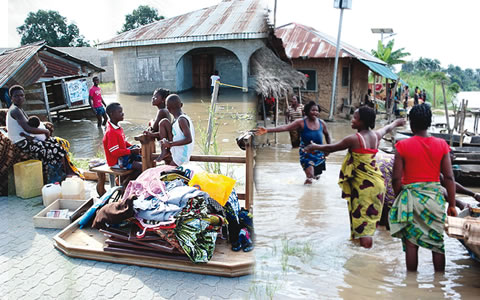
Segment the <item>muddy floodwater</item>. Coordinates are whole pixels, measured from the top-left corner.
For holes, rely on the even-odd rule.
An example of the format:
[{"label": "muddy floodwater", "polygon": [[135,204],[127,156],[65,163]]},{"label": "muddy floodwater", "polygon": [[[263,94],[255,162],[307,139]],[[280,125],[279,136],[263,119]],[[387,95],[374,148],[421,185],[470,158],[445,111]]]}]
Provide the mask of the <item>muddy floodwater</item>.
[{"label": "muddy floodwater", "polygon": [[[256,267],[253,276],[245,276],[240,280],[249,282],[251,299],[374,299],[478,299],[480,292],[480,265],[471,259],[461,244],[455,239],[445,237],[446,249],[446,273],[434,274],[430,251],[423,249],[419,250],[419,267],[417,273],[406,272],[405,261],[400,240],[391,238],[389,232],[382,227],[375,233],[373,249],[364,249],[349,240],[349,225],[346,201],[340,197],[341,193],[337,183],[340,168],[345,152],[331,154],[327,159],[327,171],[311,186],[303,186],[305,177],[298,160],[298,149],[291,149],[288,133],[278,133],[278,143],[274,145],[274,134],[257,138],[256,144],[269,144],[256,150],[254,215],[256,236]],[[255,96],[227,90],[220,95],[218,110],[220,118],[217,140],[223,154],[244,155],[235,142],[235,137],[243,131],[254,127]],[[78,157],[92,157],[103,150],[101,145],[103,131],[96,128],[96,120],[87,120],[77,121],[62,121],[56,124],[56,134],[70,140],[73,154]],[[148,121],[156,115],[156,109],[150,105],[151,96],[134,96],[110,94],[104,96],[106,102],[119,101],[124,108],[125,120],[122,125],[130,141],[144,130]],[[210,98],[207,92],[195,92],[181,93],[184,104],[184,110],[194,121],[197,142],[195,152],[200,153],[199,141],[201,128],[206,128]],[[334,141],[352,133],[348,120],[327,124]],[[459,197],[465,201],[474,205],[473,198]]]},{"label": "muddy floodwater", "polygon": [[[255,173],[256,193],[254,210],[256,237],[256,270],[251,293],[279,299],[329,299],[333,298],[356,299],[477,299],[480,292],[480,265],[469,258],[467,252],[456,239],[445,237],[446,249],[446,272],[442,274],[435,274],[431,260],[431,252],[424,249],[419,250],[419,267],[417,273],[406,272],[405,260],[400,240],[391,238],[389,232],[382,228],[375,233],[373,249],[364,249],[349,240],[349,220],[346,201],[340,197],[341,191],[337,184],[339,171],[345,152],[333,153],[327,159],[327,169],[318,181],[311,186],[303,186],[305,176],[298,161],[298,149],[291,150],[288,133],[279,133],[277,145],[262,148],[257,151]],[[344,136],[353,133],[348,122],[328,123],[333,140],[338,140]],[[474,204],[473,198],[459,197],[464,201]],[[269,140],[273,140],[273,134],[269,134]]]},{"label": "muddy floodwater", "polygon": [[[218,121],[217,142],[222,154],[239,155],[243,152],[236,145],[235,139],[240,133],[254,127],[255,96],[251,93],[245,93],[231,89],[222,89],[218,99],[217,112]],[[96,118],[79,120],[62,120],[55,124],[55,135],[67,138],[71,144],[71,151],[75,156],[80,158],[93,157],[103,152],[102,141],[104,130],[96,127]],[[119,94],[107,94],[103,96],[105,103],[118,102],[122,105],[124,113],[124,121],[120,123],[130,143],[136,143],[133,138],[143,132],[147,127],[148,122],[156,116],[157,108],[151,105],[151,95],[144,95],[138,96]],[[190,116],[194,124],[196,136],[195,153],[200,153],[199,141],[201,141],[202,131],[207,127],[210,98],[209,90],[196,90],[179,94],[184,104],[183,111]]]}]

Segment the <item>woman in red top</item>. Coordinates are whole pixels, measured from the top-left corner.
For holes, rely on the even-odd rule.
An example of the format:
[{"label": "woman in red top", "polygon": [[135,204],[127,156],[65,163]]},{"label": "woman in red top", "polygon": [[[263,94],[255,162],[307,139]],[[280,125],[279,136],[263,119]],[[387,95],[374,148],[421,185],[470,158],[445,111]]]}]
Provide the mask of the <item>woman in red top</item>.
[{"label": "woman in red top", "polygon": [[444,140],[428,136],[427,131],[431,124],[432,113],[429,106],[425,104],[413,106],[409,114],[410,126],[415,136],[397,143],[393,173],[393,187],[397,197],[391,209],[389,218],[391,235],[395,237],[401,238],[406,256],[406,263],[408,271],[416,271],[418,263],[418,247],[421,246],[431,250],[435,271],[444,271],[445,265],[443,234],[443,229],[446,216],[445,211],[445,202],[440,183],[440,172],[443,176],[448,195],[448,215],[456,216],[455,203],[455,184],[449,154],[450,148]]}]

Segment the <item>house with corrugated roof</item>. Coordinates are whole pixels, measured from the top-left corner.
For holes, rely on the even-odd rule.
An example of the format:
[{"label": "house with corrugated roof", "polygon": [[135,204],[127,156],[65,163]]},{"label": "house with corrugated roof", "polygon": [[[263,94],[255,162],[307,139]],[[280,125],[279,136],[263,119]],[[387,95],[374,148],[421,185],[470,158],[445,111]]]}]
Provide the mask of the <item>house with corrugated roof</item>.
[{"label": "house with corrugated roof", "polygon": [[246,88],[254,86],[254,77],[249,71],[251,58],[254,53],[266,45],[269,35],[273,35],[272,29],[267,25],[267,10],[259,0],[240,0],[232,1],[224,0],[217,5],[194,11],[178,16],[158,21],[120,34],[98,45],[99,49],[113,51],[117,92],[136,94],[151,94],[158,86],[178,92],[194,88],[210,88],[210,77],[216,69],[219,73],[222,82]]},{"label": "house with corrugated roof", "polygon": [[[281,39],[287,56],[292,62],[292,66],[308,76],[307,87],[301,91],[303,100],[313,100],[320,104],[323,111],[329,111],[331,99],[335,56],[337,43],[336,39],[313,28],[296,23],[291,23],[275,28],[276,38]],[[337,76],[336,107],[336,113],[344,107],[358,107],[368,91],[368,74],[370,69],[374,73],[396,81],[399,78],[386,67],[386,63],[366,52],[340,41],[340,47]]]},{"label": "house with corrugated roof", "polygon": [[11,49],[7,49],[0,53],[0,96],[3,105],[8,99],[6,92],[12,85],[20,85],[24,87],[26,96],[25,110],[29,114],[37,115],[44,120],[51,120],[51,112],[65,110],[88,105],[88,83],[86,78],[105,70],[90,63],[48,46],[42,41]]}]

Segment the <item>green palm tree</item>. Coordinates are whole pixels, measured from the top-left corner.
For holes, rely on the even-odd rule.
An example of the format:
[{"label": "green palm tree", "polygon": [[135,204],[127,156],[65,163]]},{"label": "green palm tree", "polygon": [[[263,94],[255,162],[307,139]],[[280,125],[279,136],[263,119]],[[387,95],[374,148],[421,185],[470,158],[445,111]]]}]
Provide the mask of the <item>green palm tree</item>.
[{"label": "green palm tree", "polygon": [[402,64],[406,62],[403,58],[411,54],[408,52],[404,52],[405,48],[400,48],[394,51],[393,49],[394,45],[394,38],[388,42],[386,46],[382,42],[381,40],[378,41],[377,50],[371,50],[372,55],[387,63],[390,68],[393,68],[393,65]]}]

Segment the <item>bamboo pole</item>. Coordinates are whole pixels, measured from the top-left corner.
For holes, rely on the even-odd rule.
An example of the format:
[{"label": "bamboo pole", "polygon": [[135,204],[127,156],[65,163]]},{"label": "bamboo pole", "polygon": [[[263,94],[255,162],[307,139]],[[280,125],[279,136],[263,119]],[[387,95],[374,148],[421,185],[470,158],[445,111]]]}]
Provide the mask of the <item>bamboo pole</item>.
[{"label": "bamboo pole", "polygon": [[253,142],[253,138],[250,134],[245,144],[246,148],[246,161],[245,192],[245,202],[246,200],[245,206],[247,210],[251,210],[250,209],[254,202],[253,197],[253,193],[254,185],[253,187],[254,173],[254,155]]},{"label": "bamboo pole", "polygon": [[219,81],[214,82],[214,89],[212,94],[210,112],[209,110],[209,115],[207,131],[207,135],[206,144],[205,146],[207,154],[209,153],[210,144],[214,121],[216,106],[218,94],[219,86]]}]

